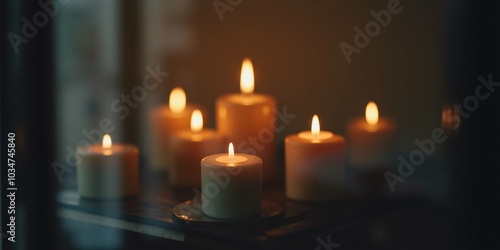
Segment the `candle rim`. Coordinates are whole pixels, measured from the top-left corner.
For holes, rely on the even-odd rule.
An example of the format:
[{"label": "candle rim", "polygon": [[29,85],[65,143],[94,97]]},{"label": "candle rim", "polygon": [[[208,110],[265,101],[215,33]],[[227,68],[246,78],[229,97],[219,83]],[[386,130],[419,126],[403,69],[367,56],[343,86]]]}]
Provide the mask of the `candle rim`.
[{"label": "candle rim", "polygon": [[[220,163],[223,164],[228,164],[228,166],[237,166],[237,165],[245,163],[248,159],[249,158],[240,155],[236,155],[236,153],[234,156],[226,155],[222,155],[216,158],[215,157],[215,161]],[[227,158],[233,160],[232,162],[223,162],[222,160],[218,160],[222,158]]]},{"label": "candle rim", "polygon": [[[102,145],[97,144],[85,146],[81,146],[76,149],[76,152],[80,155],[101,155],[107,156],[119,154],[122,154],[130,152],[139,152],[139,148],[135,145],[134,144],[122,143],[114,143],[110,149],[111,153],[110,155],[101,154],[106,150]],[[85,148],[91,148],[90,152]]]},{"label": "candle rim", "polygon": [[174,118],[174,119],[186,117],[190,117],[192,113],[195,109],[197,109],[201,110],[203,115],[205,110],[199,105],[191,103],[186,103],[186,106],[183,112],[179,113],[175,113],[171,111],[168,105],[169,104],[164,104],[156,106],[153,110],[152,113],[157,113],[160,117],[165,118]]},{"label": "candle rim", "polygon": [[[366,120],[364,116],[360,117],[358,117],[351,120],[349,122],[347,126],[348,130],[355,129],[360,129],[364,131],[372,133],[377,132],[383,132],[392,130],[396,130],[398,127],[398,125],[396,121],[388,117],[379,117],[378,123],[374,125],[369,124]],[[377,127],[376,131],[364,129],[368,126]]]},{"label": "candle rim", "polygon": [[326,139],[324,139],[317,141],[313,141],[309,139],[305,139],[301,137],[299,137],[299,134],[303,132],[307,132],[311,133],[312,132],[306,130],[298,133],[289,135],[285,137],[285,143],[309,144],[312,145],[333,144],[343,142],[345,143],[345,137],[339,134],[328,131],[320,131],[323,132],[328,132],[332,133],[332,136]]},{"label": "candle rim", "polygon": [[[263,162],[261,158],[255,155],[248,154],[242,153],[235,153],[235,155],[243,156],[247,158],[247,161],[241,163],[237,163],[235,166],[247,166],[258,164],[262,164],[262,161]],[[205,165],[208,165],[216,167],[222,167],[221,164],[223,164],[218,162],[217,163],[216,158],[220,156],[227,156],[227,151],[226,153],[222,153],[214,154],[202,158],[201,163]]]},{"label": "candle rim", "polygon": [[[298,133],[297,134],[298,137],[305,140],[309,140],[314,143],[315,142],[321,142],[325,140],[327,140],[335,136],[336,135],[332,132],[323,130],[319,130],[315,137],[314,133],[310,129],[309,131],[305,130],[307,131],[302,131]],[[304,138],[303,136],[307,136],[308,137],[310,134],[311,138]],[[323,137],[321,136],[327,136],[325,137],[321,138]]]},{"label": "candle rim", "polygon": [[[241,93],[228,93],[230,94],[225,94],[221,96],[217,99],[217,102],[220,103],[225,104],[225,106],[245,106],[243,107],[258,105],[265,105],[269,104],[276,105],[277,101],[276,100],[273,96],[266,94],[258,93],[254,93],[250,95],[246,95]],[[240,98],[247,98],[252,99],[252,103],[247,104],[240,101],[234,101]]]},{"label": "candle rim", "polygon": [[[202,137],[202,141],[216,139],[220,138],[221,139],[225,139],[225,137],[216,130],[209,128],[203,128],[200,132],[195,132],[189,129],[180,130],[173,133],[170,138],[175,139],[180,139],[188,141],[192,141],[189,139],[194,135],[198,135]],[[191,140],[194,142],[200,142],[197,140]]]}]

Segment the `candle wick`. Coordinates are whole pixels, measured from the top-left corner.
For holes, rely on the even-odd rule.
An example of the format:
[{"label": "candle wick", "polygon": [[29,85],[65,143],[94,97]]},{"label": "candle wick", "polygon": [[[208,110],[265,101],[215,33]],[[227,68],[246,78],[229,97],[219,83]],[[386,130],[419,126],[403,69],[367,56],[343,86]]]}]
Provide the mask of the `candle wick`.
[{"label": "candle wick", "polygon": [[312,133],[313,137],[313,141],[318,141],[318,134],[320,133]]}]

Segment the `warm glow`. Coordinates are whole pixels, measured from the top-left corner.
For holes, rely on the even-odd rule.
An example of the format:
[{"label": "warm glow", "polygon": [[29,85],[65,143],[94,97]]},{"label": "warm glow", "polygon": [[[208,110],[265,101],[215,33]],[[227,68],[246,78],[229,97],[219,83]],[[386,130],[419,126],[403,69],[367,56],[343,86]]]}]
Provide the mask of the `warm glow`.
[{"label": "warm glow", "polygon": [[312,119],[311,127],[311,131],[305,131],[298,133],[298,137],[303,139],[312,141],[314,143],[319,143],[322,141],[330,138],[333,137],[333,133],[332,133],[328,131],[321,131],[320,129],[320,125],[318,115],[315,114]]},{"label": "warm glow", "polygon": [[203,128],[203,119],[202,114],[200,110],[197,109],[192,112],[191,121],[191,130],[194,132],[200,132]]},{"label": "warm glow", "polygon": [[102,145],[103,148],[106,149],[110,149],[112,146],[112,142],[111,138],[109,134],[105,134],[103,138]]},{"label": "warm glow", "polygon": [[313,137],[317,137],[320,132],[320,128],[319,119],[317,115],[314,115],[312,119],[311,130],[311,134],[312,132]]},{"label": "warm glow", "polygon": [[448,132],[446,133],[453,132],[457,132],[460,126],[461,121],[460,120],[460,115],[459,111],[450,106],[444,106],[442,110],[442,115],[441,119],[442,123],[442,128],[446,130]]},{"label": "warm glow", "polygon": [[230,143],[228,147],[228,155],[231,159],[232,158],[235,156],[234,153],[234,148],[233,143]]},{"label": "warm glow", "polygon": [[183,111],[184,111],[186,104],[186,95],[183,89],[179,87],[176,87],[171,91],[169,99],[169,106],[171,111],[175,113],[179,113]]},{"label": "warm glow", "polygon": [[247,157],[240,155],[236,155],[235,156],[233,143],[230,143],[228,147],[228,154],[226,155],[222,155],[216,158],[216,161],[224,164],[228,164],[226,165],[230,167],[236,166],[236,164],[242,163],[248,160]]},{"label": "warm glow", "polygon": [[246,94],[250,94],[254,92],[254,76],[253,67],[252,63],[250,59],[247,58],[243,61],[242,65],[240,81],[240,89],[242,93]]},{"label": "warm glow", "polygon": [[378,122],[379,117],[377,105],[373,102],[369,102],[366,107],[366,110],[365,115],[367,123],[371,125],[376,125]]}]

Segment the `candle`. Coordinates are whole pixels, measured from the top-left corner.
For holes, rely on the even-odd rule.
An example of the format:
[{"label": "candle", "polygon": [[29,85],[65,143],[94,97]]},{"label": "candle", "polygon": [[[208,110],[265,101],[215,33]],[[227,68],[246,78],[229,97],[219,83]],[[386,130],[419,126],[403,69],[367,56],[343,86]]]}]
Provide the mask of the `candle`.
[{"label": "candle", "polygon": [[257,156],[246,154],[234,154],[233,144],[229,143],[228,154],[216,154],[208,156],[202,159],[201,163],[202,193],[202,209],[203,213],[211,217],[219,219],[238,219],[256,217],[260,215],[261,207],[262,171],[262,160]]},{"label": "candle", "polygon": [[305,131],[294,135],[290,135],[285,138],[286,192],[287,197],[295,200],[312,202],[333,200],[343,194],[345,175],[345,138],[327,131],[321,131],[317,115],[314,115],[311,127],[311,131]]},{"label": "candle", "polygon": [[81,147],[76,149],[82,160],[77,165],[77,173],[78,189],[81,197],[100,199],[108,199],[128,197],[137,194],[139,187],[138,150],[136,146],[124,144],[114,145],[113,146],[110,135],[104,135],[102,145],[93,145],[89,147]]},{"label": "candle", "polygon": [[377,106],[374,102],[369,102],[366,107],[365,118],[360,117],[352,122],[347,126],[349,142],[349,161],[352,167],[360,169],[371,169],[383,167],[387,167],[393,164],[395,159],[394,150],[396,127],[394,123],[388,119],[380,117]]},{"label": "candle", "polygon": [[254,78],[252,62],[248,59],[244,59],[242,66],[240,84],[241,93],[225,95],[220,97],[216,100],[216,119],[218,131],[235,143],[237,151],[254,155],[261,157],[264,163],[263,174],[264,180],[269,180],[274,176],[275,160],[274,123],[276,120],[274,111],[276,108],[276,101],[273,97],[266,95],[254,93]]},{"label": "candle", "polygon": [[192,112],[190,130],[185,130],[175,133],[170,139],[170,143],[169,148],[171,149],[173,164],[172,171],[169,176],[170,182],[174,185],[184,187],[196,187],[200,186],[201,178],[201,174],[199,164],[203,157],[212,154],[223,152],[225,148],[226,142],[225,138],[213,130],[207,129],[203,129],[203,119],[201,111],[197,109]]},{"label": "candle", "polygon": [[168,140],[171,135],[175,132],[183,130],[189,130],[190,126],[190,116],[194,109],[198,108],[198,106],[186,104],[186,94],[182,88],[176,87],[171,91],[169,99],[169,104],[160,106],[152,110],[150,114],[151,144],[149,159],[149,165],[154,170],[166,171],[170,172],[173,163],[171,157]]}]

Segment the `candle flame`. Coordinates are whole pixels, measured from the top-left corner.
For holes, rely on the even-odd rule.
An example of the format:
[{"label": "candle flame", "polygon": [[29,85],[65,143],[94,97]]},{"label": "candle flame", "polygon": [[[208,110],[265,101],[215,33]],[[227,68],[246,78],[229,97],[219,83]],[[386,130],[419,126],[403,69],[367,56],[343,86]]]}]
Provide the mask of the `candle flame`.
[{"label": "candle flame", "polygon": [[179,87],[176,87],[171,91],[169,99],[169,106],[171,111],[175,113],[179,113],[183,111],[184,111],[186,104],[186,95],[183,89]]},{"label": "candle flame", "polygon": [[203,128],[203,119],[202,114],[200,110],[197,109],[193,111],[191,117],[191,121],[190,128],[191,126],[191,131],[196,132],[200,132]]},{"label": "candle flame", "polygon": [[233,157],[235,156],[234,153],[234,147],[232,142],[231,142],[228,147],[228,155],[229,157]]},{"label": "candle flame", "polygon": [[254,77],[253,66],[251,61],[249,58],[245,58],[242,64],[240,80],[240,89],[242,93],[247,94],[252,94],[254,91]]},{"label": "candle flame", "polygon": [[320,129],[319,119],[317,115],[315,114],[312,119],[311,130],[311,132],[314,138],[315,138],[319,135]]},{"label": "candle flame", "polygon": [[377,105],[376,106],[375,102],[369,102],[366,107],[365,116],[367,123],[371,125],[375,125],[378,123],[379,117]]},{"label": "candle flame", "polygon": [[103,148],[106,149],[110,149],[112,146],[112,142],[111,138],[109,134],[105,134],[103,138],[102,145]]}]

